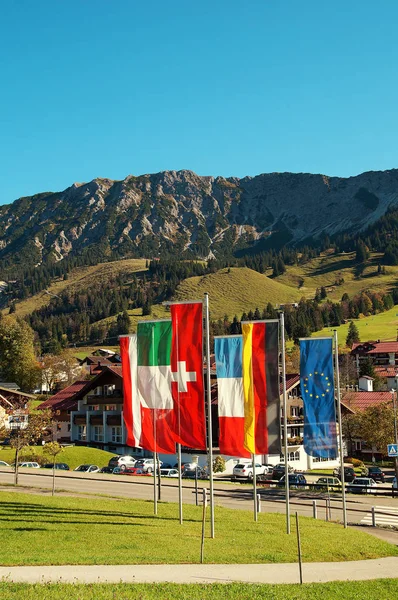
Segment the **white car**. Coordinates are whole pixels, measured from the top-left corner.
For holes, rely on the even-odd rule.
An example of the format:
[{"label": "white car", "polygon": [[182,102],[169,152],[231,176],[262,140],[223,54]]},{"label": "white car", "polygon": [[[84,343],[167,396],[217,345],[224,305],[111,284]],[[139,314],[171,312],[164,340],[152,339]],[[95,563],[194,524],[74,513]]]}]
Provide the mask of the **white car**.
[{"label": "white car", "polygon": [[3,461],[0,461],[0,467],[10,467],[10,466],[7,462]]},{"label": "white car", "polygon": [[84,465],[79,465],[78,467],[74,469],[74,471],[88,473],[95,473],[100,471],[99,467],[97,465],[87,464],[82,464]]},{"label": "white car", "polygon": [[[235,478],[238,477],[246,478],[250,480],[253,479],[253,467],[252,463],[238,463],[233,469],[233,475]],[[255,466],[255,470],[256,476],[261,475],[268,474],[269,470],[267,465],[262,465],[256,462]]]},{"label": "white car", "polygon": [[19,467],[30,468],[34,468],[39,469],[40,467],[40,465],[36,462],[23,462],[19,464]]},{"label": "white car", "polygon": [[[148,458],[150,459],[140,459],[135,462],[134,466],[143,470],[143,472],[150,473],[154,472],[154,462],[153,458]],[[163,464],[161,460],[157,461],[159,468]]]},{"label": "white car", "polygon": [[179,474],[177,469],[171,468],[167,469],[160,469],[160,476],[163,477],[178,478]]},{"label": "white car", "polygon": [[130,455],[120,455],[112,457],[109,461],[108,466],[111,467],[115,468],[116,467],[121,467],[123,471],[124,470],[128,467],[134,467],[136,462],[136,459]]},{"label": "white car", "polygon": [[356,477],[347,487],[347,492],[356,493],[376,493],[376,489],[371,488],[377,488],[377,483],[373,479],[369,478],[361,477]]}]

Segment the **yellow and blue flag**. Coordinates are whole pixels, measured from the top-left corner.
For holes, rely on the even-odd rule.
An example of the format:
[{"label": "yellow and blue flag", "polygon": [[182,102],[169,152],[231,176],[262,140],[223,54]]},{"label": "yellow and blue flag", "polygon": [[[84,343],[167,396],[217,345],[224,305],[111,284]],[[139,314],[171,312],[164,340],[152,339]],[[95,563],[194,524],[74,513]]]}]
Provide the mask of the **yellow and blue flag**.
[{"label": "yellow and blue flag", "polygon": [[338,455],[336,424],[336,413],[334,393],[333,346],[333,338],[315,338],[300,340],[300,369],[301,389],[304,406],[304,450],[312,457],[335,459]]}]

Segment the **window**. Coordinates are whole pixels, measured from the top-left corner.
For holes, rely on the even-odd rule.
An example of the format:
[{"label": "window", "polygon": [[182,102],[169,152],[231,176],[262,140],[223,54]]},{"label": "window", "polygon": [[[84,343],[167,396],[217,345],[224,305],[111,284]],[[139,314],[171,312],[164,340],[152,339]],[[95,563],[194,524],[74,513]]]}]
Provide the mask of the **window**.
[{"label": "window", "polygon": [[114,411],[118,410],[118,409],[117,405],[112,404],[110,405],[106,405],[105,408],[106,411]]},{"label": "window", "polygon": [[295,451],[297,452],[290,452],[288,455],[288,460],[291,461],[296,461],[300,460],[300,455],[299,451]]},{"label": "window", "polygon": [[97,387],[96,387],[94,391],[94,395],[101,396],[103,392],[102,393],[102,388],[103,387],[99,386]]},{"label": "window", "polygon": [[294,438],[296,437],[300,437],[300,428],[296,427],[292,427],[291,429],[290,427],[290,437]]},{"label": "window", "polygon": [[83,441],[81,440],[86,440],[86,425],[79,425],[77,429],[78,429],[77,435],[77,439]]},{"label": "window", "polygon": [[67,426],[67,431],[70,432],[71,430],[71,425],[69,422]]},{"label": "window", "polygon": [[122,427],[120,426],[114,426],[116,427],[111,427],[111,441],[115,443],[121,443],[122,441]]},{"label": "window", "polygon": [[103,433],[103,426],[94,426],[94,441],[98,442],[102,442],[104,438]]},{"label": "window", "polygon": [[115,390],[115,385],[113,384],[107,384],[109,385],[104,385],[104,395],[110,396],[114,394]]},{"label": "window", "polygon": [[291,406],[291,416],[294,417],[299,417],[299,407],[297,406]]}]

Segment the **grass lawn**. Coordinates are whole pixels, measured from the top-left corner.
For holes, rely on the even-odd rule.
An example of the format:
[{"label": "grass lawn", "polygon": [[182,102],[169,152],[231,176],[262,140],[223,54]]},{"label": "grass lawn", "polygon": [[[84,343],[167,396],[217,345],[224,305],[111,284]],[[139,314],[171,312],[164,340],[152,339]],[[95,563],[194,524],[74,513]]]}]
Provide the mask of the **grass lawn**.
[{"label": "grass lawn", "polygon": [[[110,458],[116,454],[97,449],[81,446],[72,446],[70,447],[66,447],[61,453],[57,455],[56,462],[64,462],[68,464],[71,470],[82,464],[95,464],[100,467],[108,465]],[[11,448],[2,448],[0,451],[0,459],[10,464],[15,461],[15,449]],[[20,453],[21,462],[28,451],[28,453],[34,452],[42,456],[43,450],[43,446],[29,446]],[[53,462],[50,458],[46,462]]]},{"label": "grass lawn", "polygon": [[[184,523],[181,527],[178,522],[178,505],[171,503],[159,503],[159,516],[153,516],[153,505],[150,501],[56,497],[0,492],[0,525],[2,544],[0,548],[0,565],[91,564],[198,563],[200,556],[202,507],[184,505]],[[205,563],[276,563],[297,561],[296,536],[285,534],[285,516],[280,514],[260,514],[258,524],[254,523],[252,511],[238,511],[216,507],[216,539],[207,538],[205,545]],[[365,533],[345,528],[340,525],[304,517],[300,519],[303,562],[357,560],[387,556],[398,556],[398,548]]]},{"label": "grass lawn", "polygon": [[216,600],[220,599],[237,600],[385,600],[392,600],[398,597],[398,579],[388,579],[360,582],[338,582],[319,584],[288,585],[224,584],[205,585],[201,584],[184,585],[170,584],[85,584],[37,584],[33,585],[0,583],[0,598],[15,600],[22,598],[26,600],[172,600]]}]

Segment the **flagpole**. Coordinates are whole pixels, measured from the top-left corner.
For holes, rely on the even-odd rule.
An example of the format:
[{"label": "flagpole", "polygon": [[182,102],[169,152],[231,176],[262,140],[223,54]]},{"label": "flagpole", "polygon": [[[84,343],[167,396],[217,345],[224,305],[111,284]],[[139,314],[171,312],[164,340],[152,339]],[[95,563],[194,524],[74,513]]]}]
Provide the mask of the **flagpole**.
[{"label": "flagpole", "polygon": [[252,454],[252,459],[253,479],[253,492],[254,512],[254,521],[256,522],[258,521],[257,500],[257,496],[256,475],[256,463],[255,454]]},{"label": "flagpole", "polygon": [[284,315],[282,311],[280,314],[281,344],[282,375],[283,404],[284,428],[284,443],[285,465],[285,485],[286,519],[286,533],[290,535],[290,515],[289,492],[289,483],[288,460],[288,449],[287,426],[287,405],[286,382],[285,344],[285,338]]},{"label": "flagpole", "polygon": [[334,330],[335,356],[336,390],[337,410],[339,433],[340,461],[340,475],[342,487],[343,522],[345,528],[347,528],[347,515],[346,504],[345,485],[344,462],[343,442],[342,427],[341,405],[340,380],[338,354],[338,337],[337,330]]},{"label": "flagpole", "polygon": [[[179,522],[182,526],[183,522],[183,516],[182,493],[182,471],[181,448],[181,444],[177,442],[177,451],[178,473],[178,478],[179,488],[178,492],[179,506]],[[178,400],[177,405],[178,432],[178,434],[180,440],[180,431],[181,427],[180,420],[180,388],[178,382],[177,387],[177,396]],[[175,325],[176,330],[177,357],[179,356],[179,342],[178,329],[179,327],[178,316],[176,316]]]},{"label": "flagpole", "polygon": [[[154,487],[153,492],[154,496],[154,513],[156,516],[158,512],[157,503],[157,447],[156,449],[157,443],[156,420],[156,410],[154,400],[154,385],[151,386],[153,413],[153,425],[154,447],[153,453],[154,469],[154,474],[153,472],[154,480],[153,479]],[[152,361],[153,367],[155,364],[155,359],[154,336],[154,327],[152,324],[151,329],[151,339],[152,357]],[[160,478],[160,472],[159,475]]]},{"label": "flagpole", "polygon": [[206,341],[206,387],[208,419],[207,423],[208,427],[208,458],[210,482],[210,507],[211,529],[211,538],[215,538],[214,507],[214,489],[213,466],[213,451],[212,428],[212,417],[211,394],[211,384],[210,361],[210,342],[209,319],[209,296],[207,292],[204,295],[205,319]]}]

